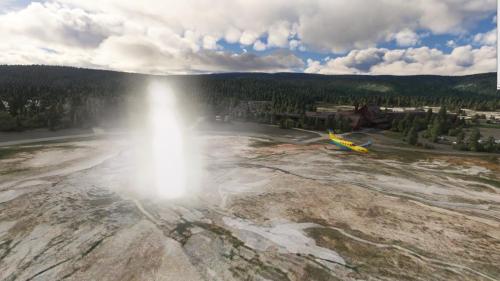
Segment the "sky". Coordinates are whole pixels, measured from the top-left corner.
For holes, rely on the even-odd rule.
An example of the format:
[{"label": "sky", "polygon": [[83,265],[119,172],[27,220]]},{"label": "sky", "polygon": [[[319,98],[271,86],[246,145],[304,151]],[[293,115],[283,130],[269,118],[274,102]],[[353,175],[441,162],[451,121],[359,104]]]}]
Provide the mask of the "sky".
[{"label": "sky", "polygon": [[419,74],[461,75],[496,71],[496,0],[185,0],[181,1],[159,0],[48,0],[44,1],[16,0],[0,0],[0,64],[42,64],[71,66],[155,74],[172,74],[234,72],[298,72],[328,74],[414,75]]}]

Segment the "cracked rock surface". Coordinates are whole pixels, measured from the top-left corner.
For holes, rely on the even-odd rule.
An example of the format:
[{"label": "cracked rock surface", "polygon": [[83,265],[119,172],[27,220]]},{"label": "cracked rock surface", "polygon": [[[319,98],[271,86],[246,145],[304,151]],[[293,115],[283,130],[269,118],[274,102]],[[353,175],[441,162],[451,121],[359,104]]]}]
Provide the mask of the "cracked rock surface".
[{"label": "cracked rock surface", "polygon": [[500,280],[500,166],[489,159],[439,155],[413,155],[373,152],[367,155],[349,154],[325,149],[323,144],[296,145],[240,136],[212,136],[202,136],[200,179],[183,199],[167,200],[148,195],[148,187],[134,186],[134,165],[130,143],[121,139],[97,139],[5,148],[0,159],[0,280],[332,280]]}]

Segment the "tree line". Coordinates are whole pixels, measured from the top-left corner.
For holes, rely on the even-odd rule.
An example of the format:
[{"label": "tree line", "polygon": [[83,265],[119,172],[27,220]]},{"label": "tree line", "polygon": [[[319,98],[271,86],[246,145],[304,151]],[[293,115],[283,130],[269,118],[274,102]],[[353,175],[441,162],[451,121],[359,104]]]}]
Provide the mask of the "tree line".
[{"label": "tree line", "polygon": [[450,109],[468,108],[479,110],[495,110],[500,108],[500,99],[496,89],[496,75],[486,74],[458,77],[424,76],[397,77],[393,76],[334,76],[287,73],[270,74],[252,73],[242,73],[202,75],[167,76],[163,77],[108,71],[50,66],[0,66],[0,130],[20,130],[46,127],[52,129],[93,126],[106,119],[122,117],[128,103],[136,101],[140,104],[145,95],[148,83],[153,80],[159,80],[169,84],[178,95],[181,107],[195,104],[213,114],[223,113],[243,101],[272,101],[272,106],[264,114],[302,114],[307,111],[314,111],[318,101],[335,105],[372,104],[391,107],[396,106],[414,107],[426,105],[445,106]]},{"label": "tree line", "polygon": [[[434,148],[426,143],[422,144],[419,140],[420,136],[433,143],[438,143],[443,137],[448,136],[455,137],[456,141],[453,144],[453,148],[458,150],[478,152],[491,152],[495,153],[500,152],[500,144],[495,143],[495,138],[491,136],[485,140],[481,140],[481,134],[480,129],[474,121],[468,122],[464,119],[459,117],[458,114],[448,114],[447,109],[444,105],[437,114],[433,113],[432,109],[428,109],[424,117],[413,114],[407,114],[401,119],[393,119],[391,129],[392,131],[401,133],[402,138],[410,145],[421,146],[428,148]],[[471,129],[467,139],[466,137],[466,129]]]}]

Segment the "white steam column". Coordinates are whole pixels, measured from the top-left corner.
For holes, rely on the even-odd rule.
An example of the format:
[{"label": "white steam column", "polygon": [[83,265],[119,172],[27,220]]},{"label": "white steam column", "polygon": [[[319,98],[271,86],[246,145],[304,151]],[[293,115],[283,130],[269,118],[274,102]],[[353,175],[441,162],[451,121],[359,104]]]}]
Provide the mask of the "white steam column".
[{"label": "white steam column", "polygon": [[149,92],[149,125],[151,140],[151,173],[152,177],[151,181],[159,196],[169,199],[181,197],[185,193],[186,185],[186,177],[183,141],[183,136],[174,93],[167,87],[162,84],[155,82],[150,85]]}]

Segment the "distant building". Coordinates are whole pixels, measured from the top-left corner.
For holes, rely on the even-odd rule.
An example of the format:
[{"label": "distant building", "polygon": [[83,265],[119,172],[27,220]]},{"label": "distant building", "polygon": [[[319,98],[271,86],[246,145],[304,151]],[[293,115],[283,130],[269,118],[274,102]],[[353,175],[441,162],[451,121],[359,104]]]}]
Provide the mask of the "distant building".
[{"label": "distant building", "polygon": [[408,114],[421,117],[425,117],[427,113],[423,108],[385,108],[382,111],[379,106],[373,105],[369,105],[338,108],[327,110],[326,107],[316,111],[307,111],[303,113],[274,112],[272,101],[241,101],[224,112],[218,112],[217,121],[229,122],[232,120],[245,120],[276,124],[285,120],[288,122],[295,122],[296,126],[301,126],[305,128],[312,128],[320,130],[335,126],[335,122],[341,118],[350,122],[350,127],[354,130],[359,130],[362,128],[369,128],[390,129],[393,119],[402,119]]},{"label": "distant building", "polygon": [[356,111],[361,117],[362,122],[361,126],[368,127],[374,127],[382,129],[388,129],[390,126],[390,121],[387,117],[385,113],[381,111],[379,106],[372,105],[368,106],[366,105],[356,110]]},{"label": "distant building", "polygon": [[384,128],[389,126],[389,121],[380,110],[379,106],[364,106],[360,108],[356,107],[353,109],[340,111],[330,112],[325,111],[317,112],[306,112],[304,117],[310,118],[319,119],[322,124],[326,125],[328,120],[343,118],[343,119],[350,120],[350,124],[353,130],[358,130],[364,127],[377,127]]}]

